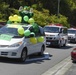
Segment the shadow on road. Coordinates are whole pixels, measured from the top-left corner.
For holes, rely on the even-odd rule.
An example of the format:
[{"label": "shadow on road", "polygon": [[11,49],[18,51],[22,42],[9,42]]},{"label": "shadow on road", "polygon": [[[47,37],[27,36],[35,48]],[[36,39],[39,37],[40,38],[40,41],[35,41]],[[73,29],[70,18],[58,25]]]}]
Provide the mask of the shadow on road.
[{"label": "shadow on road", "polygon": [[44,62],[46,60],[51,60],[50,56],[51,57],[53,56],[49,54],[48,56],[44,55],[43,56],[31,55],[28,57],[27,58],[25,62],[21,62],[17,59],[4,58],[1,57],[0,59],[0,63],[15,64],[19,64],[24,65],[33,63],[40,64]]},{"label": "shadow on road", "polygon": [[61,47],[60,48],[55,46],[45,46],[48,48],[60,49],[67,50],[71,48],[73,48],[73,46],[69,46]]}]

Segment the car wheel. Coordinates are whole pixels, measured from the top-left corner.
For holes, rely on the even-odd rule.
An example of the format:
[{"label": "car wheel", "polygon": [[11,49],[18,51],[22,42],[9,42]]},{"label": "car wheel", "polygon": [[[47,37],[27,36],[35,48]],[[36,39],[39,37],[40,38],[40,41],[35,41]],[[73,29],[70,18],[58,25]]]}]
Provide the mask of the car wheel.
[{"label": "car wheel", "polygon": [[20,57],[21,62],[25,62],[27,55],[27,54],[26,50],[23,50],[21,54],[21,59]]},{"label": "car wheel", "polygon": [[65,42],[63,46],[65,47],[66,45],[66,39]]},{"label": "car wheel", "polygon": [[60,49],[62,45],[62,41],[60,39],[58,46]]},{"label": "car wheel", "polygon": [[76,63],[76,61],[74,60],[72,60],[72,63]]},{"label": "car wheel", "polygon": [[44,47],[42,45],[41,50],[42,51],[37,54],[41,56],[42,56],[44,52]]}]

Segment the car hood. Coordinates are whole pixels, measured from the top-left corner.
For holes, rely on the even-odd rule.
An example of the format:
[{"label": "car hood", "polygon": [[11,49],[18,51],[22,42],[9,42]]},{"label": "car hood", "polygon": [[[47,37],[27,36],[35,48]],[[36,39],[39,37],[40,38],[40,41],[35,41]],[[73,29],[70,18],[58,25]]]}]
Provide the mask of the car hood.
[{"label": "car hood", "polygon": [[13,38],[9,41],[7,40],[0,39],[0,45],[10,45],[23,41],[24,38]]}]

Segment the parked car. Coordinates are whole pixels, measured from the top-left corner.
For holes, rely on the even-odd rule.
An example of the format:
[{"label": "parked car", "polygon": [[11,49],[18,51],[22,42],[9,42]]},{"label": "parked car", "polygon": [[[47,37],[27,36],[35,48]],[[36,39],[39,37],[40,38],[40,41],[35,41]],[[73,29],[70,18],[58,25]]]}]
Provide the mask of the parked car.
[{"label": "parked car", "polygon": [[71,53],[71,58],[74,63],[76,60],[76,48],[74,48]]},{"label": "parked car", "polygon": [[[18,25],[12,24],[13,25],[9,25],[3,26],[0,30],[0,57],[15,58],[19,58],[21,62],[22,60],[24,62],[25,61],[27,56],[31,54],[38,53],[39,55],[43,55],[44,51],[45,51],[46,43],[45,37],[43,32],[43,28],[39,26],[39,33],[35,34],[34,35],[34,30],[32,25],[21,25],[19,26],[23,26],[21,27],[27,32],[26,30],[28,30],[32,31],[29,36],[19,35],[18,30],[19,25]],[[23,30],[20,30],[20,34],[22,31]]]},{"label": "parked car", "polygon": [[75,43],[76,41],[76,28],[69,28],[68,31],[68,41],[71,42]]},{"label": "parked car", "polygon": [[63,25],[60,25],[56,24],[58,25],[54,24],[52,25],[48,25],[44,27],[44,31],[46,36],[46,45],[53,45],[58,47],[65,46],[66,46],[66,44],[68,40],[67,31],[67,27],[61,26]]}]

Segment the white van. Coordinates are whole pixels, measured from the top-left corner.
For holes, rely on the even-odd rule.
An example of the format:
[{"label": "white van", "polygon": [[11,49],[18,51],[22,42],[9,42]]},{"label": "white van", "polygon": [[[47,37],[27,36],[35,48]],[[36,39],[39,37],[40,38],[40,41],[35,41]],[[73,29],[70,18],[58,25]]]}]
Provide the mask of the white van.
[{"label": "white van", "polygon": [[66,44],[68,40],[67,31],[67,27],[66,27],[59,25],[48,25],[44,27],[44,31],[46,36],[46,45],[52,45],[60,47],[62,46],[66,46]]},{"label": "white van", "polygon": [[[42,55],[45,49],[46,43],[45,37],[43,32],[43,28],[39,26],[39,33],[38,33],[34,35],[35,34],[31,34],[27,37],[28,36],[21,36],[19,35],[17,30],[19,29],[17,28],[19,24],[18,25],[12,24],[14,25],[7,25],[1,28],[0,31],[0,57],[14,58],[18,58],[22,61],[24,62],[25,61],[27,56],[34,53],[39,53],[37,54]],[[32,25],[21,25],[24,29],[25,30],[29,30],[33,32],[34,29],[33,29]]]},{"label": "white van", "polygon": [[74,42],[75,44],[76,40],[76,28],[69,28],[68,31],[68,41],[70,42]]}]

